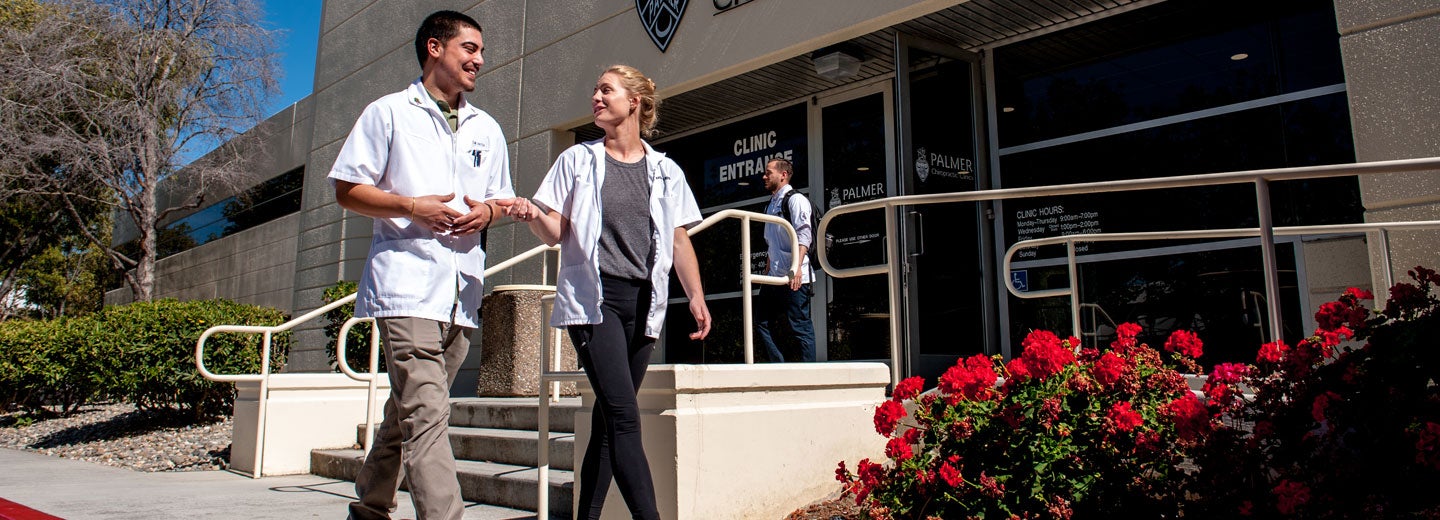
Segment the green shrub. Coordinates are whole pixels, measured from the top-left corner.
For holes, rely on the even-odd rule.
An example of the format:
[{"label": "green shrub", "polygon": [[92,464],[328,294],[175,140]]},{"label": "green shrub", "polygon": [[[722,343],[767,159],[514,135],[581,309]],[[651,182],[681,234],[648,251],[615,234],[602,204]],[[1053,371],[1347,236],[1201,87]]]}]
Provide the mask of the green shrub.
[{"label": "green shrub", "polygon": [[[352,327],[347,333],[346,346],[346,356],[350,369],[363,373],[369,371],[370,334],[372,325],[368,323],[361,323]],[[337,345],[339,330],[354,314],[354,302],[333,309],[324,315],[328,322],[324,329],[331,346],[326,350],[332,367],[338,369]],[[325,290],[323,297],[326,304],[334,302],[357,291],[357,283],[353,281],[341,280]],[[386,372],[386,362],[382,351],[378,359],[378,372]]]},{"label": "green shrub", "polygon": [[[94,316],[98,329],[96,348],[110,364],[107,392],[111,397],[131,403],[142,409],[171,408],[189,411],[197,418],[230,413],[235,393],[234,384],[214,382],[204,379],[195,366],[194,354],[198,338],[207,328],[217,325],[274,326],[287,319],[279,310],[221,300],[201,300],[191,301],[160,300],[107,308]],[[215,374],[254,374],[260,371],[263,333],[219,333],[207,339],[205,365]],[[273,335],[271,350],[271,373],[281,371],[288,350],[289,336],[288,332]]]},{"label": "green shrub", "polygon": [[60,414],[67,415],[101,395],[106,377],[99,366],[100,358],[89,340],[94,332],[94,321],[86,318],[63,318],[46,321],[10,321],[0,324],[0,409],[23,409],[44,414],[51,412],[45,406],[57,407]]}]

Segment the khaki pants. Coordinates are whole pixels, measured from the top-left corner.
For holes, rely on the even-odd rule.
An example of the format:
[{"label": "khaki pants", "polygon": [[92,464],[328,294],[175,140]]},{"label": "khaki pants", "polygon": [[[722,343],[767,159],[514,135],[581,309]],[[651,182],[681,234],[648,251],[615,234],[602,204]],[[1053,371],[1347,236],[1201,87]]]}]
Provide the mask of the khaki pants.
[{"label": "khaki pants", "polygon": [[419,520],[459,520],[464,512],[447,425],[450,415],[449,390],[469,349],[468,328],[421,318],[380,318],[377,322],[383,343],[392,393],[385,403],[383,421],[379,426],[372,448],[356,478],[356,491],[360,501],[351,503],[349,519],[356,520],[386,519],[395,508],[402,461],[408,480],[408,486]]}]

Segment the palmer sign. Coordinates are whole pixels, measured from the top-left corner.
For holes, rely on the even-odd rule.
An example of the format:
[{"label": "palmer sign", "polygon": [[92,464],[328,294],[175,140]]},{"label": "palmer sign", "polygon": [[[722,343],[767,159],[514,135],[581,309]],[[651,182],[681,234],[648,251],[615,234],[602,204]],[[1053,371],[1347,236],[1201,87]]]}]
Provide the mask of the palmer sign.
[{"label": "palmer sign", "polygon": [[713,0],[714,7],[716,8],[716,13],[717,15],[753,1],[755,0]]}]

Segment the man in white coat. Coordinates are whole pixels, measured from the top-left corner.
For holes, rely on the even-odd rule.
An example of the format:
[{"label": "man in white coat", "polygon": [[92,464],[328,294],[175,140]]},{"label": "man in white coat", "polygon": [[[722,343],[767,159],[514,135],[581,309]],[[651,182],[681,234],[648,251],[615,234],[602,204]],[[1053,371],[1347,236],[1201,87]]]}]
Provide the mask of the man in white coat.
[{"label": "man in white coat", "polygon": [[380,98],[366,108],[351,131],[329,175],[340,206],[374,218],[373,241],[359,285],[355,316],[377,318],[392,390],[371,450],[355,481],[359,500],[349,506],[350,519],[387,519],[394,509],[402,460],[419,520],[450,520],[462,518],[463,506],[448,434],[449,390],[469,349],[469,333],[479,326],[485,258],[480,235],[504,209],[495,201],[513,198],[506,142],[494,118],[465,101],[463,94],[474,90],[484,47],[480,25],[469,16],[449,10],[428,15],[416,34],[415,49],[423,74],[405,90]]}]

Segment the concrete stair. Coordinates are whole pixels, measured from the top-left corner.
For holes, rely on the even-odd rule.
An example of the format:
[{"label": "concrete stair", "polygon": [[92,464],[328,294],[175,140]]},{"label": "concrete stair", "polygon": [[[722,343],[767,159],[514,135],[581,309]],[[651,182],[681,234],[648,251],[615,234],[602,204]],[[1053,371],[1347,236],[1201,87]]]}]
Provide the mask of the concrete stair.
[{"label": "concrete stair", "polygon": [[[464,501],[533,512],[537,509],[538,403],[536,397],[520,398],[459,398],[451,400],[450,439],[457,462],[457,470]],[[550,406],[550,510],[553,518],[570,518],[572,509],[574,442],[574,416],[579,407],[579,398],[566,398]],[[353,481],[362,463],[363,452],[357,449],[341,450],[316,450],[312,452],[312,473],[331,478]],[[359,425],[357,439],[362,438],[365,425]]]}]

